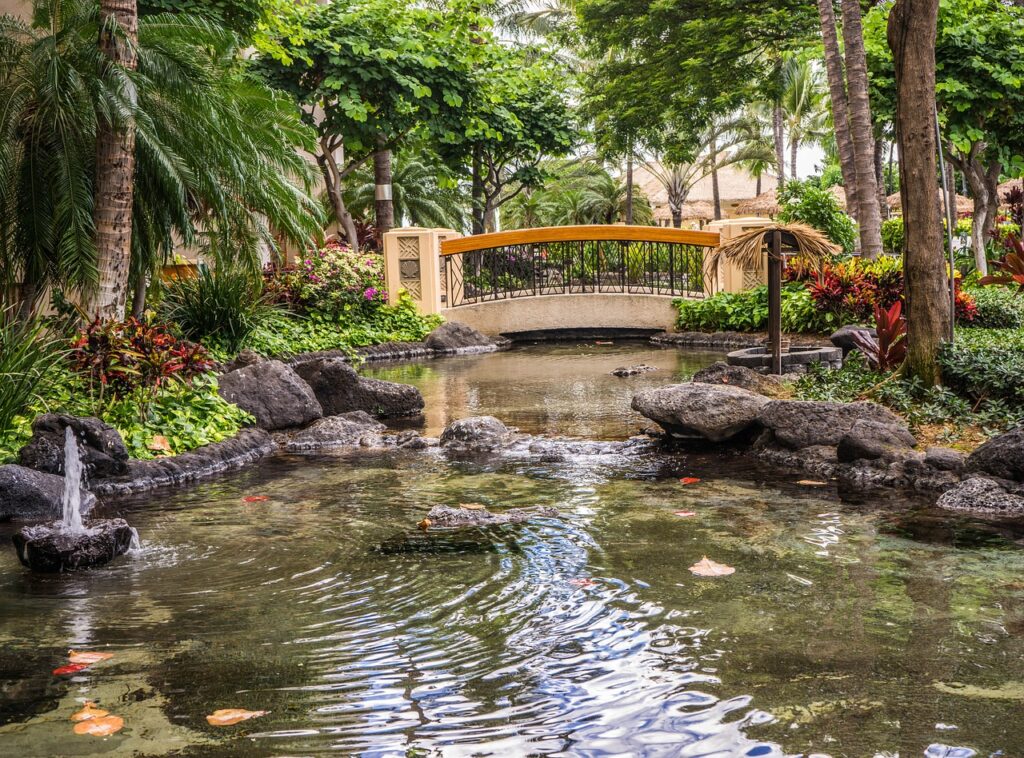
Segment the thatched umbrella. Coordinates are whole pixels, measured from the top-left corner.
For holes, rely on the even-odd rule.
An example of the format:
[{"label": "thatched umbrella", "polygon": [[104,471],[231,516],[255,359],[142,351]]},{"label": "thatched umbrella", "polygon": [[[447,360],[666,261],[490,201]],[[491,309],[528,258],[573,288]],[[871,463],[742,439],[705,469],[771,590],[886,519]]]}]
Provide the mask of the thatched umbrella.
[{"label": "thatched umbrella", "polygon": [[[956,209],[955,211],[957,215],[969,214],[973,213],[974,206],[971,198],[958,194],[956,197]],[[895,193],[887,196],[886,201],[889,208],[893,211],[901,212],[901,197],[900,193]],[[939,200],[942,202],[941,194]]]},{"label": "thatched umbrella", "polygon": [[[770,189],[753,198],[739,203],[736,207],[736,213],[742,216],[747,215],[775,217],[781,209],[777,199],[776,190]],[[832,186],[828,190],[836,200],[840,210],[846,211],[846,201],[844,189],[839,186]]]},{"label": "thatched umbrella", "polygon": [[754,230],[722,244],[711,253],[708,259],[708,270],[715,271],[722,260],[730,260],[743,269],[760,269],[763,252],[768,246],[768,276],[769,312],[768,321],[769,337],[768,341],[772,356],[772,373],[781,374],[782,335],[781,320],[781,289],[784,249],[794,252],[802,265],[820,269],[829,258],[839,252],[840,248],[819,231],[805,224],[795,223],[791,224],[774,224]]}]

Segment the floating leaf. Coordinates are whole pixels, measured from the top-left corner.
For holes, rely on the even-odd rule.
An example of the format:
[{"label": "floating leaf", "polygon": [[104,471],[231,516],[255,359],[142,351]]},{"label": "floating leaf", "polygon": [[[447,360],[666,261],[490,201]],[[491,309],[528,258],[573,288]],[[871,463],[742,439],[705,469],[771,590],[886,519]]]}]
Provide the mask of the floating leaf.
[{"label": "floating leaf", "polygon": [[103,717],[90,718],[76,723],[72,730],[78,735],[104,736],[108,736],[121,730],[124,726],[124,721],[121,717],[108,715]]},{"label": "floating leaf", "polygon": [[697,513],[692,511],[687,511],[683,510],[674,512],[674,515],[680,517],[693,517],[697,515]]},{"label": "floating leaf", "polygon": [[253,496],[247,496],[243,498],[243,502],[250,503],[264,502],[269,500],[269,496],[255,495]]},{"label": "floating leaf", "polygon": [[827,486],[827,482],[814,480],[799,480],[796,484],[803,486]]},{"label": "floating leaf", "polygon": [[484,506],[479,503],[459,503],[460,507],[464,509],[475,510],[483,510]]},{"label": "floating leaf", "polygon": [[109,653],[75,651],[73,650],[69,652],[69,661],[72,663],[90,665],[103,661],[111,659],[114,655]]},{"label": "floating leaf", "polygon": [[690,567],[689,570],[697,576],[708,577],[726,576],[735,573],[735,568],[726,565],[718,563],[707,558],[707,556],[703,556],[702,560]]},{"label": "floating leaf", "polygon": [[424,518],[417,524],[418,528],[426,532],[432,524],[431,520],[427,518]]},{"label": "floating leaf", "polygon": [[108,711],[96,708],[94,708],[94,703],[88,700],[82,709],[71,716],[71,720],[75,722],[83,721],[96,718],[101,718],[109,715]]},{"label": "floating leaf", "polygon": [[570,579],[569,584],[574,586],[581,587],[588,587],[596,585],[596,583],[593,579],[587,578],[578,578],[574,579]]},{"label": "floating leaf", "polygon": [[612,345],[615,343],[612,341],[595,341],[596,346],[597,345]]},{"label": "floating leaf", "polygon": [[241,709],[220,709],[207,716],[208,723],[214,726],[230,726],[241,722],[247,720],[265,715],[270,711],[252,711]]},{"label": "floating leaf", "polygon": [[698,483],[702,480],[696,477],[684,477],[679,479],[679,482],[684,485],[689,485]]},{"label": "floating leaf", "polygon": [[80,663],[73,663],[59,667],[53,670],[53,675],[59,676],[75,674],[89,667],[88,664]]},{"label": "floating leaf", "polygon": [[155,452],[164,452],[169,454],[173,454],[173,450],[168,439],[162,435],[154,435],[149,442],[147,446],[148,449]]}]

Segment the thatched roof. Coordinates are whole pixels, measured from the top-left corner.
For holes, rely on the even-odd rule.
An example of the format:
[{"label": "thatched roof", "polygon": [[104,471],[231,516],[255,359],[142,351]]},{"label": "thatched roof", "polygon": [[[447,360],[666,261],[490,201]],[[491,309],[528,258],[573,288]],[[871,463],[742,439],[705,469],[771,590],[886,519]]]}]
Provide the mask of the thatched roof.
[{"label": "thatched roof", "polygon": [[1004,204],[1006,194],[1013,189],[1024,189],[1024,179],[1018,178],[999,184],[997,193],[1000,199],[1000,203]]},{"label": "thatched roof", "polygon": [[[956,215],[973,213],[974,206],[971,198],[958,194],[956,197]],[[900,193],[895,193],[888,196],[886,200],[891,211],[901,211],[901,197]]]},{"label": "thatched roof", "polygon": [[[736,212],[741,215],[745,215],[774,217],[780,210],[775,189],[771,189],[751,199],[739,203],[736,208]],[[844,189],[839,186],[833,186],[829,190],[842,210],[846,211],[846,201]]]},{"label": "thatched roof", "polygon": [[736,262],[742,269],[760,269],[762,252],[769,239],[769,233],[778,230],[788,234],[795,240],[799,259],[806,265],[813,268],[820,268],[828,258],[840,252],[840,248],[819,231],[805,224],[795,223],[791,224],[774,224],[754,230],[722,244],[713,250],[708,259],[710,270],[715,271],[719,262],[723,258]]},{"label": "thatched roof", "polygon": [[682,219],[687,220],[693,219],[710,220],[714,218],[714,207],[711,202],[703,200],[685,202],[682,207]]}]

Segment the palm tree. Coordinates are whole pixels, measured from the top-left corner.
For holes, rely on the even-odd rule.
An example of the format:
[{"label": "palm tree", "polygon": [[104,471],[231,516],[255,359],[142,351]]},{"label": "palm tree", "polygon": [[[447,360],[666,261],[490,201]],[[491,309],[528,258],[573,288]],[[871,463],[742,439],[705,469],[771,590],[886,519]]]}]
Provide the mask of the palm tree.
[{"label": "palm tree", "polygon": [[785,85],[781,99],[785,128],[788,134],[790,146],[790,173],[792,178],[797,178],[797,156],[800,145],[820,143],[824,138],[826,132],[827,112],[824,89],[820,70],[809,61],[803,61],[794,58],[788,61],[784,69]]},{"label": "palm tree", "polygon": [[824,50],[824,56],[830,96],[830,106],[838,160],[841,169],[848,212],[856,219],[857,204],[856,173],[856,159],[850,129],[844,62],[838,39],[834,4],[834,0],[817,0]]}]

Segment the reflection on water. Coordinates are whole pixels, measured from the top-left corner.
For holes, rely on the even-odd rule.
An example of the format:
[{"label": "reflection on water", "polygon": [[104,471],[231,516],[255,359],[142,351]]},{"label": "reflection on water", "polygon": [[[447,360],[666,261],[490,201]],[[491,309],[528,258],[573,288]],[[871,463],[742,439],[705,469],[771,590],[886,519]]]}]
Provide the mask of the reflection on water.
[{"label": "reflection on water", "polygon": [[[1021,755],[1024,740],[1024,560],[1018,528],[990,529],[958,517],[954,538],[929,539],[939,515],[897,498],[847,504],[827,488],[810,490],[752,467],[739,457],[699,455],[571,456],[562,463],[496,459],[450,462],[434,453],[360,451],[349,455],[281,458],[188,490],[108,506],[140,528],[143,553],[95,571],[53,578],[23,572],[11,548],[0,552],[0,749],[2,755],[397,755],[860,756]],[[480,502],[490,508],[552,506],[560,516],[451,540],[439,551],[380,549],[410,536],[430,505]],[[126,729],[107,740],[72,735],[69,717],[86,697],[125,718]],[[70,648],[112,651],[114,658],[68,679],[51,676]],[[204,716],[222,707],[271,711],[265,717],[224,729],[208,726]],[[732,576],[700,580],[686,569],[704,555],[737,568]],[[486,377],[476,396],[496,399],[479,409],[506,417]],[[553,375],[540,396],[559,397],[567,380]],[[583,381],[604,387],[604,364]],[[700,485],[682,486],[681,476],[700,477]],[[444,361],[428,367],[450,377]]]}]

